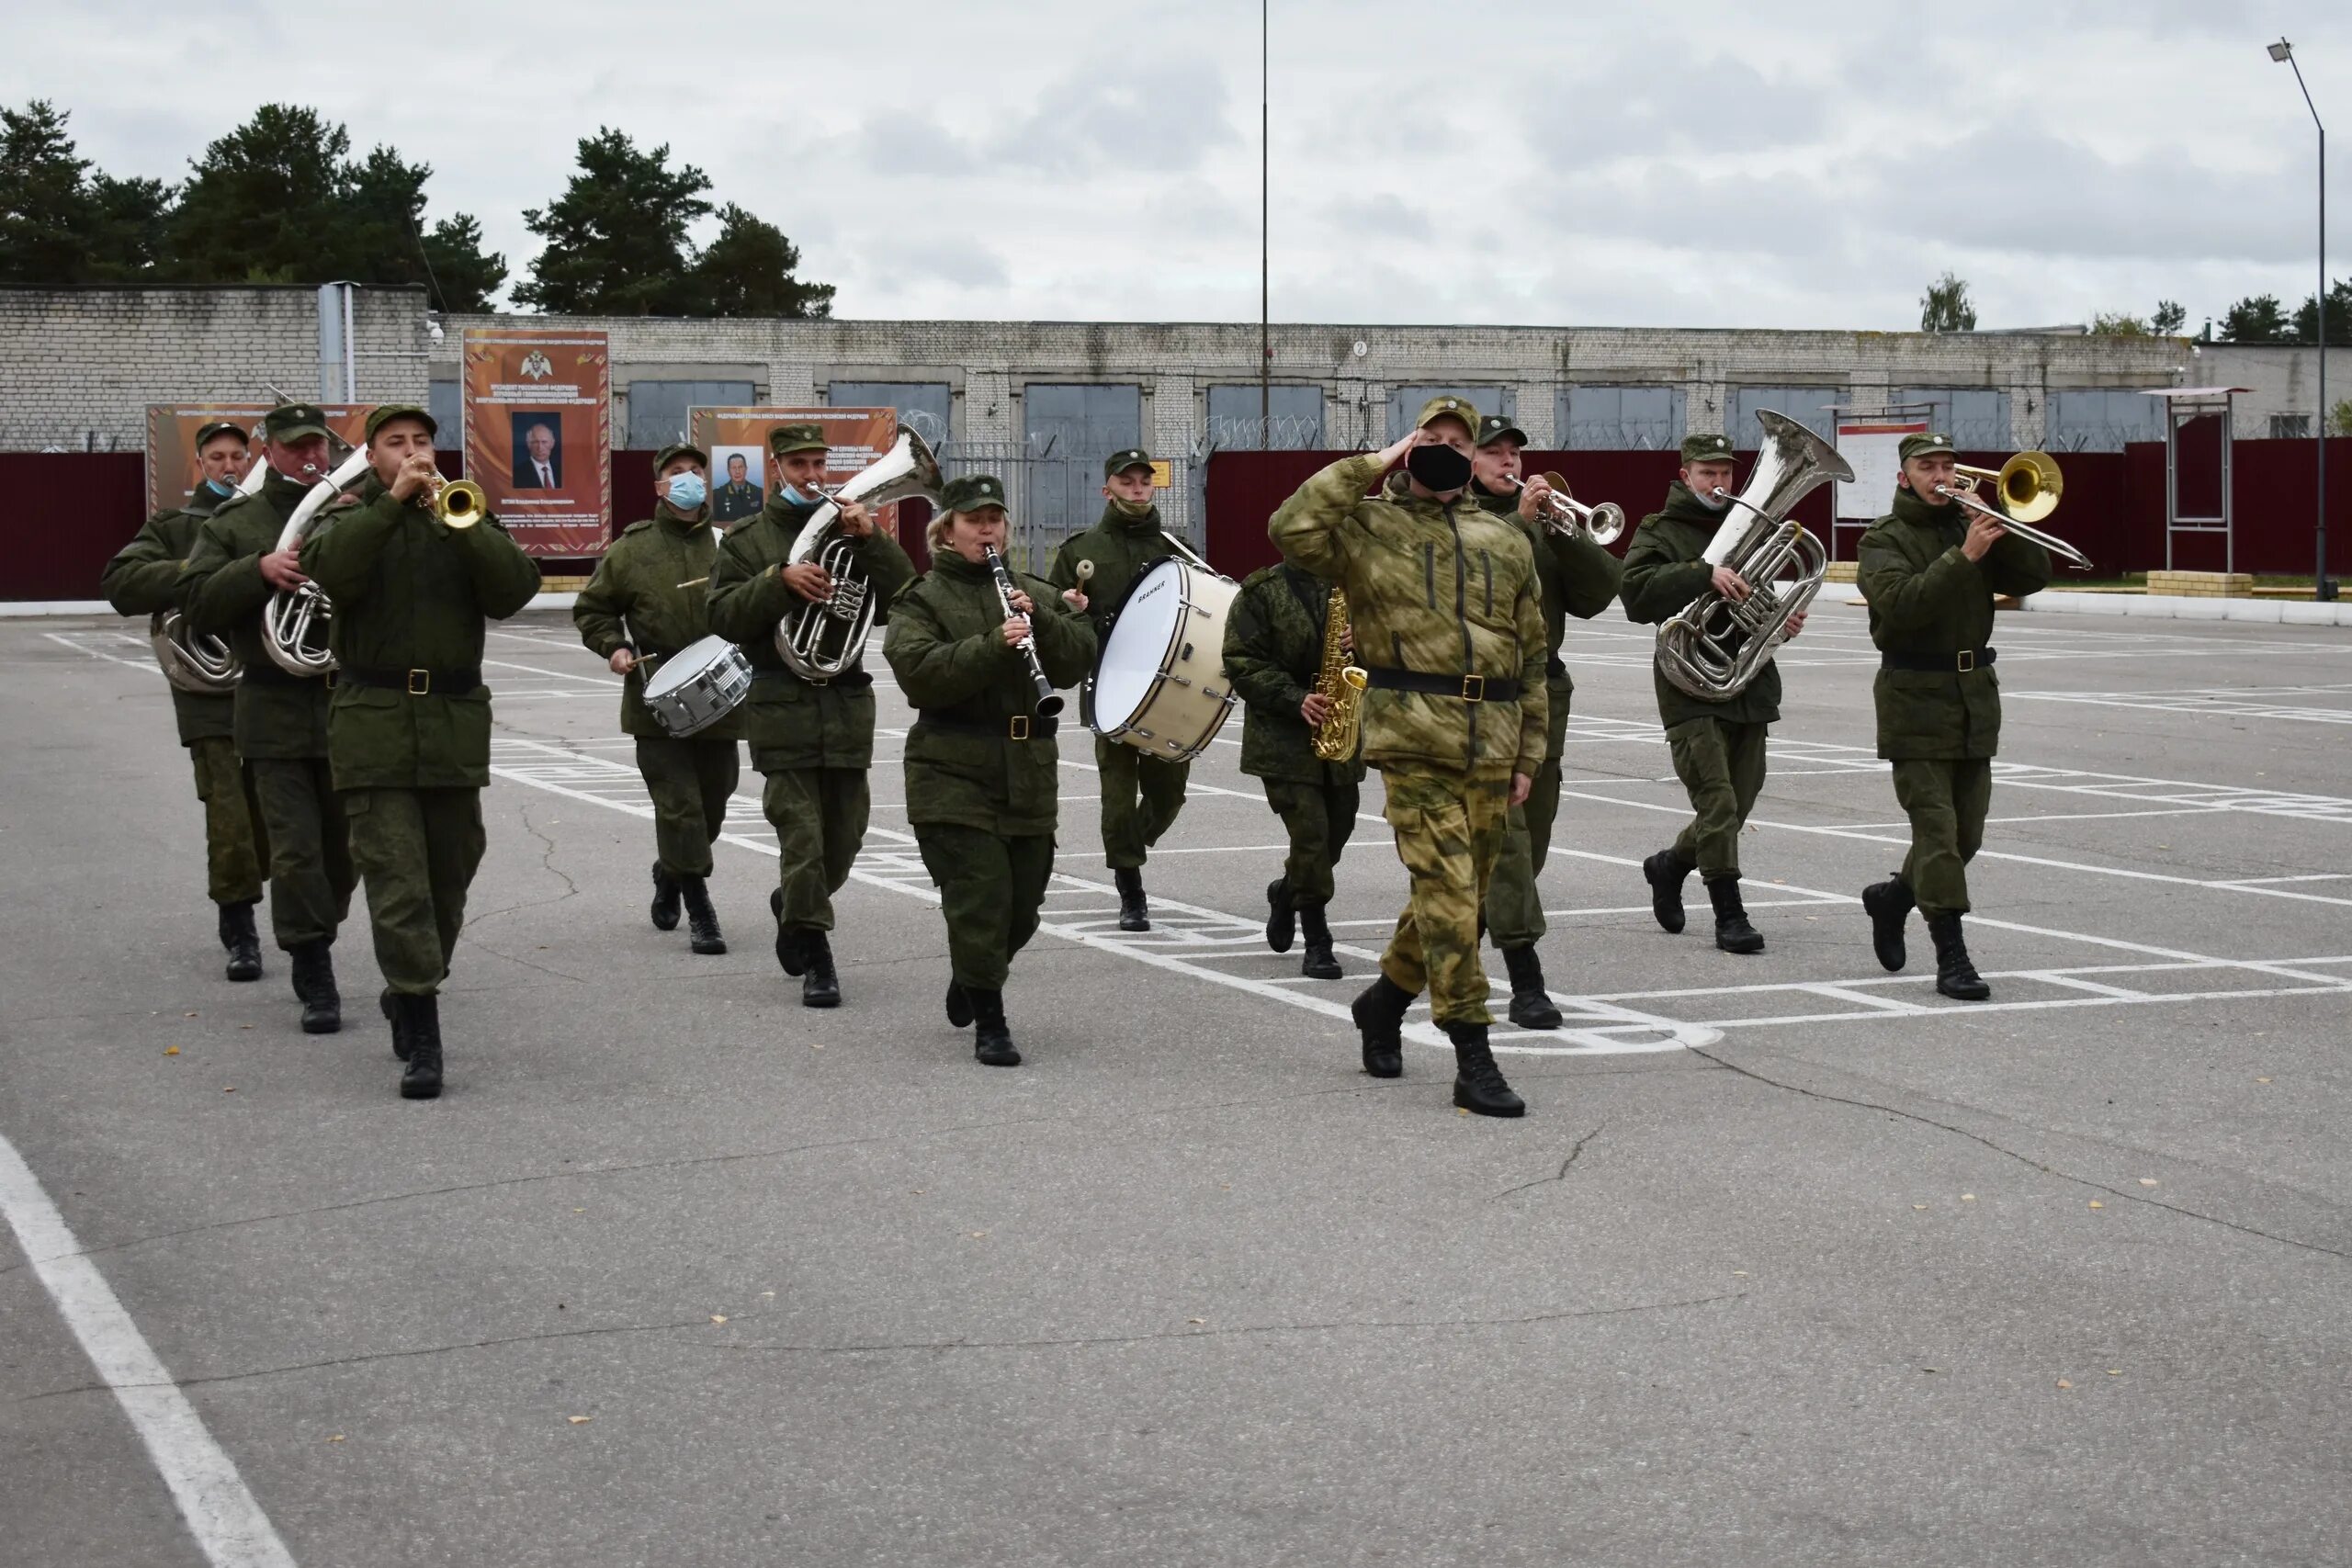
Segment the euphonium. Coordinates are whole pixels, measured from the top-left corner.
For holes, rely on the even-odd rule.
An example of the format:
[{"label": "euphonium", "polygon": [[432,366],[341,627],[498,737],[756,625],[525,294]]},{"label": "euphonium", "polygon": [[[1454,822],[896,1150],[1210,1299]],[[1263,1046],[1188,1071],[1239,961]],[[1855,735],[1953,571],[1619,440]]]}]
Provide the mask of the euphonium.
[{"label": "euphonium", "polygon": [[855,540],[831,532],[844,502],[862,502],[872,507],[919,495],[936,502],[944,479],[927,445],[911,431],[902,431],[891,449],[836,490],[805,524],[791,550],[787,565],[816,561],[831,580],[832,591],[825,600],[805,603],[779,622],[774,638],[786,665],[806,679],[822,682],[842,674],[857,666],[879,606],[858,557]]},{"label": "euphonium", "polygon": [[168,682],[175,689],[196,694],[216,694],[233,692],[242,675],[242,664],[232,648],[221,637],[193,633],[187,627],[182,610],[175,608],[154,613],[150,623],[151,645]]},{"label": "euphonium", "polygon": [[[293,592],[274,591],[263,611],[263,643],[271,660],[289,674],[302,678],[321,677],[336,668],[329,639],[332,607],[323,591],[308,581]],[[354,450],[344,462],[306,493],[282,530],[276,547],[279,551],[299,548],[324,507],[370,468],[365,447]]]},{"label": "euphonium", "polygon": [[1365,671],[1350,663],[1346,650],[1349,635],[1349,609],[1343,590],[1337,586],[1331,588],[1324,629],[1322,657],[1314,692],[1329,702],[1325,716],[1312,737],[1313,750],[1325,761],[1345,761],[1354,757],[1360,743],[1362,696],[1369,680]]}]

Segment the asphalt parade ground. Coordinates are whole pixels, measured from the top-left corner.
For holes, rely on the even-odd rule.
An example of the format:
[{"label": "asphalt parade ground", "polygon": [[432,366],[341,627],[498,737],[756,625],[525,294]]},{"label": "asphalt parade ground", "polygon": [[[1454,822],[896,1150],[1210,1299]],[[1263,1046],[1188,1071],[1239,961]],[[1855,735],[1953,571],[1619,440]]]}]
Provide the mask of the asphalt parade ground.
[{"label": "asphalt parade ground", "polygon": [[1994,1002],[1945,1002],[1916,919],[1907,972],[1880,970],[1855,894],[1898,864],[1906,833],[1873,741],[1863,612],[1826,604],[1782,660],[1789,699],[1743,856],[1762,956],[1715,952],[1696,880],[1690,931],[1658,931],[1637,867],[1685,813],[1649,695],[1648,632],[1612,617],[1570,628],[1577,697],[1543,952],[1566,1029],[1497,1033],[1525,1120],[1457,1115],[1443,1041],[1419,1013],[1399,1082],[1363,1077],[1347,1013],[1403,897],[1374,780],[1332,911],[1348,979],[1309,982],[1261,935],[1282,836],[1227,730],[1147,871],[1156,930],[1118,933],[1085,735],[1064,732],[1059,875],[1006,998],[1026,1066],[987,1070],[942,1016],[945,936],[906,825],[899,750],[910,715],[884,671],[874,828],[835,932],[846,1005],[808,1012],[769,952],[774,852],[748,768],[712,886],[734,951],[705,959],[647,922],[651,831],[610,675],[556,614],[527,614],[490,639],[497,725],[487,854],[442,1010],[451,1084],[436,1103],[400,1101],[363,917],[337,945],[345,1032],[303,1037],[278,952],[259,985],[228,984],[202,892],[199,807],[139,623],[1,621],[0,878],[0,1561],[12,1565],[1358,1564],[2321,1564],[2352,1557],[2352,635],[2336,629],[2004,615],[1996,632],[2007,720],[1970,938]]}]

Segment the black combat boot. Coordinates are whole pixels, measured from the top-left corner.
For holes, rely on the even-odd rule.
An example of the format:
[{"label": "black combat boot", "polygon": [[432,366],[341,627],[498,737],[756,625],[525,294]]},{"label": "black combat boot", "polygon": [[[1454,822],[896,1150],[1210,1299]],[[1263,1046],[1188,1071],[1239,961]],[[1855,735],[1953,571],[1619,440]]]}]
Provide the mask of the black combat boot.
[{"label": "black combat boot", "polygon": [[1645,859],[1642,870],[1652,889],[1652,909],[1658,925],[1668,933],[1680,933],[1686,927],[1686,919],[1681,885],[1696,864],[1682,860],[1670,846]]},{"label": "black combat boot", "polygon": [[1382,973],[1351,1004],[1351,1015],[1361,1032],[1363,1070],[1374,1077],[1392,1078],[1401,1077],[1401,1024],[1413,997]]},{"label": "black combat boot", "polygon": [[[678,876],[673,884],[684,907],[689,922],[691,952],[709,955],[723,954],[728,951],[704,876]],[[674,911],[670,926],[675,924]]]},{"label": "black combat boot", "polygon": [[330,942],[322,940],[300,944],[290,950],[292,987],[303,1005],[300,1026],[305,1033],[339,1032],[341,1021],[339,991],[332,965]]},{"label": "black combat boot", "polygon": [[1751,954],[1764,951],[1764,939],[1750,923],[1746,913],[1736,874],[1707,881],[1705,885],[1714,912],[1716,946],[1728,953]]},{"label": "black combat boot", "polygon": [[1508,1015],[1513,1023],[1524,1028],[1545,1030],[1560,1028],[1564,1017],[1548,996],[1536,948],[1531,944],[1522,947],[1502,950],[1512,992]]},{"label": "black combat boot", "polygon": [[977,1024],[975,1038],[975,1056],[979,1063],[993,1066],[1018,1066],[1022,1057],[1010,1034],[1004,1013],[1001,990],[987,990],[967,987],[965,993],[970,1003]]},{"label": "black combat boot", "polygon": [[1927,924],[1937,958],[1938,969],[1937,988],[1939,993],[1954,999],[1968,1001],[1987,999],[1991,994],[1989,986],[1976,972],[1965,947],[1962,928],[1962,916],[1954,911],[1928,917]]},{"label": "black combat boot", "polygon": [[407,1031],[408,1015],[397,993],[387,987],[379,995],[379,1010],[391,1027],[393,1058],[403,1063],[411,1057],[411,1045]]},{"label": "black combat boot", "polygon": [[235,982],[248,982],[259,979],[263,973],[261,954],[254,917],[255,900],[218,905],[219,937],[228,956],[225,971],[226,979]]},{"label": "black combat boot", "polygon": [[1151,928],[1139,867],[1114,867],[1114,881],[1120,898],[1119,930],[1125,931],[1148,931]]},{"label": "black combat boot", "polygon": [[[787,976],[801,977],[808,967],[808,933],[799,929],[778,925],[774,949],[778,962]],[[780,904],[780,895],[772,898],[772,904]]]},{"label": "black combat boot", "polygon": [[1454,1045],[1457,1058],[1457,1075],[1453,1089],[1453,1104],[1476,1115],[1510,1118],[1525,1114],[1525,1101],[1511,1089],[1497,1066],[1488,1043],[1488,1027],[1480,1023],[1449,1023],[1443,1028]]},{"label": "black combat boot", "polygon": [[1265,930],[1266,939],[1270,949],[1277,953],[1287,953],[1291,948],[1295,935],[1296,911],[1293,908],[1290,892],[1285,880],[1278,878],[1268,886],[1269,916]]},{"label": "black combat boot", "polygon": [[803,1007],[823,1009],[838,1007],[842,998],[827,932],[813,930],[802,933],[803,950],[806,957],[807,972],[803,979]]},{"label": "black combat boot", "polygon": [[1337,979],[1342,977],[1343,972],[1332,951],[1332,937],[1326,917],[1326,905],[1300,907],[1297,916],[1306,939],[1306,947],[1301,972],[1306,977],[1317,979]]},{"label": "black combat boot", "polygon": [[958,1029],[972,1026],[976,1016],[971,995],[960,983],[951,978],[944,1000],[945,1014],[951,1025]]},{"label": "black combat boot", "polygon": [[1908,914],[1915,907],[1915,899],[1906,884],[1898,876],[1864,887],[1860,900],[1871,922],[1874,953],[1883,967],[1891,972],[1903,970],[1907,960],[1905,938],[1905,928]]},{"label": "black combat boot", "polygon": [[651,874],[654,894],[650,911],[651,922],[656,929],[665,931],[675,930],[680,919],[682,890],[681,880],[672,876],[658,860],[652,864]]},{"label": "black combat boot", "polygon": [[404,1013],[409,1052],[398,1089],[402,1099],[437,1099],[443,1083],[443,1049],[437,1017],[437,996],[397,995],[393,1004]]}]

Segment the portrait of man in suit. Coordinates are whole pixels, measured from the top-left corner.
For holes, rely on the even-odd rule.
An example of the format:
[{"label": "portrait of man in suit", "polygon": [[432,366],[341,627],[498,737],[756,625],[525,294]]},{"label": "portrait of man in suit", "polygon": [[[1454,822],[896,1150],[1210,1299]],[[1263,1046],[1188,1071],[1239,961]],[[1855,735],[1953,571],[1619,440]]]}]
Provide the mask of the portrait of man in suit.
[{"label": "portrait of man in suit", "polygon": [[518,413],[514,415],[514,489],[518,490],[557,490],[562,487],[560,426],[555,419],[546,414]]}]

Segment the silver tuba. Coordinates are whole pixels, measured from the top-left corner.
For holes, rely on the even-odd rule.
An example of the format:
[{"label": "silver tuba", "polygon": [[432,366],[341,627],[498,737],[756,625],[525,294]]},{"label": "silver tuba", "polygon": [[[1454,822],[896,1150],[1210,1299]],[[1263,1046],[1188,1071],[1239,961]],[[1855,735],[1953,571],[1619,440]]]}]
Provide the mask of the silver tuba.
[{"label": "silver tuba", "polygon": [[[290,675],[308,679],[326,675],[336,667],[330,647],[331,603],[316,583],[307,582],[294,592],[274,591],[263,610],[263,644],[270,659]],[[281,531],[275,549],[281,551],[300,547],[323,508],[369,468],[366,447],[354,449],[343,463],[305,494]]]},{"label": "silver tuba", "polygon": [[1772,411],[1761,411],[1763,443],[1747,482],[1738,496],[1718,487],[1713,494],[1729,503],[1730,512],[1700,558],[1707,567],[1728,566],[1750,585],[1749,598],[1735,603],[1711,586],[1659,627],[1657,649],[1657,666],[1674,687],[1702,700],[1725,701],[1744,691],[1786,636],[1787,622],[1808,607],[1825,578],[1828,558],[1822,543],[1787,515],[1803,497],[1826,481],[1853,482],[1853,470],[1835,448],[1793,420]]},{"label": "silver tuba", "polygon": [[832,591],[826,600],[804,603],[777,624],[775,644],[786,665],[805,679],[822,682],[857,667],[879,606],[851,538],[831,531],[844,502],[861,502],[874,507],[919,495],[936,502],[944,480],[929,446],[911,431],[901,431],[889,451],[838,488],[803,525],[786,564],[818,563],[831,580]]},{"label": "silver tuba", "polygon": [[[192,632],[187,626],[183,611],[176,607],[155,613],[150,620],[149,633],[153,652],[169,685],[191,694],[220,694],[233,692],[243,675],[242,660],[224,638]],[[265,457],[254,460],[238,485],[237,497],[250,496],[260,489],[269,469]]]}]

